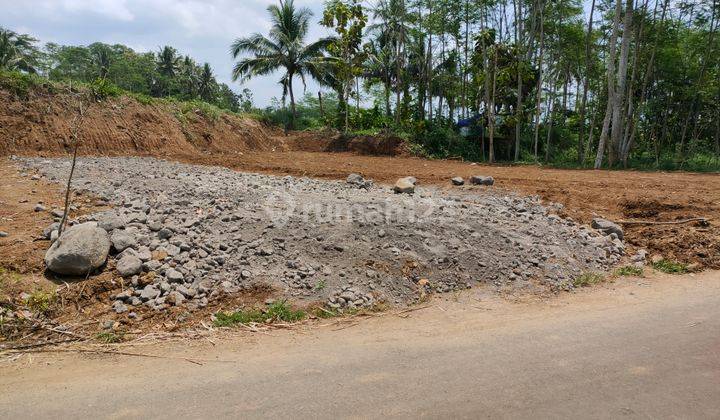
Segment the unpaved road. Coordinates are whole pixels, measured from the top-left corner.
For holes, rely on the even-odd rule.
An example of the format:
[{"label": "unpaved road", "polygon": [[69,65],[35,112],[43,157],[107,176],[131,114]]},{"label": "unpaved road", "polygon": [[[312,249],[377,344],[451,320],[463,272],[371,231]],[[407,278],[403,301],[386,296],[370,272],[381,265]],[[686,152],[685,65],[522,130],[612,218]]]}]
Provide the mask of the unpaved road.
[{"label": "unpaved road", "polygon": [[[720,414],[720,272],[708,272],[693,276],[625,279],[593,289],[545,300],[517,303],[486,296],[475,290],[460,295],[457,299],[435,300],[427,308],[399,316],[387,315],[352,324],[317,325],[296,331],[275,331],[270,335],[243,335],[215,339],[216,346],[204,341],[161,343],[122,350],[165,356],[158,358],[61,354],[23,356],[14,362],[0,364],[0,405],[4,418],[102,417],[107,418],[214,418],[461,417],[546,418],[569,417],[594,418],[718,418]],[[181,356],[201,361],[201,366],[181,359]]]}]

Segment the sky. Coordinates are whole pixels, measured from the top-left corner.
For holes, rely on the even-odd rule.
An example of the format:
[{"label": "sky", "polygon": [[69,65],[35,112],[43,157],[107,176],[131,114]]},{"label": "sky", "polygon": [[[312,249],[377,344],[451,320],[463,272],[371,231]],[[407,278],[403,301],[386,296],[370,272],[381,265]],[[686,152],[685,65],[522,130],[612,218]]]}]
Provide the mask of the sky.
[{"label": "sky", "polygon": [[[242,85],[231,80],[232,58],[229,53],[229,46],[235,38],[247,36],[256,32],[266,34],[270,25],[266,8],[277,0],[33,0],[0,0],[0,26],[22,33],[27,33],[39,39],[41,43],[52,42],[67,45],[86,45],[96,42],[123,44],[141,52],[158,50],[165,45],[175,46],[182,55],[189,55],[200,63],[207,62],[211,64],[219,81],[226,83],[239,93],[245,86],[253,92],[255,106],[267,106],[272,97],[280,97],[282,90],[278,82],[280,74],[254,79]],[[308,39],[312,41],[328,34],[328,30],[317,24],[320,18],[323,0],[295,0],[296,5],[309,7],[315,14]],[[308,83],[308,91],[317,90],[317,86]],[[298,83],[296,97],[303,86]]]}]

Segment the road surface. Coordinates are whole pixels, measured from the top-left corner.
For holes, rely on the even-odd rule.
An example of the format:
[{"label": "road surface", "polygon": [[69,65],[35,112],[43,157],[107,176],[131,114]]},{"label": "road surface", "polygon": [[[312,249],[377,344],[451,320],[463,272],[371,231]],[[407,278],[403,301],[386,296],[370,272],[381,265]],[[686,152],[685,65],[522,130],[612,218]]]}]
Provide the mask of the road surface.
[{"label": "road surface", "polygon": [[[474,292],[432,301],[426,308],[408,313],[361,320],[358,324],[330,320],[296,330],[213,338],[215,345],[206,340],[150,344],[123,350],[164,356],[156,358],[77,354],[33,354],[0,365],[0,418],[294,418],[452,417],[457,418],[720,418],[720,272],[708,272],[700,275],[627,280],[553,298],[509,301]],[[200,360],[200,366],[182,359]]]}]

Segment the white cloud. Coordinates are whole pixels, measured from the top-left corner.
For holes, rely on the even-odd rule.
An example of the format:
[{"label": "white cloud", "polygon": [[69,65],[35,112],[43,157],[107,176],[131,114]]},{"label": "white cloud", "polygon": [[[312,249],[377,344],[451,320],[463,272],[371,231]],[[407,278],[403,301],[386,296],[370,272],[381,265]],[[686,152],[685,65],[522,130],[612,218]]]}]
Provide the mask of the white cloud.
[{"label": "white cloud", "polygon": [[[270,25],[266,10],[268,5],[276,3],[275,0],[26,0],[0,0],[0,25],[25,33],[29,33],[44,42],[50,41],[70,45],[86,45],[96,41],[125,44],[139,51],[153,51],[164,45],[174,45],[181,53],[190,55],[199,62],[210,62],[219,80],[229,84],[237,91],[248,86],[254,93],[256,104],[263,106],[269,104],[271,98],[281,94],[277,75],[255,79],[242,86],[231,81],[232,59],[228,52],[230,43],[237,37],[247,36],[256,32],[265,33]],[[327,35],[327,30],[317,25],[324,0],[296,0],[296,5],[310,7],[315,13],[308,41]],[[311,83],[307,86],[309,91],[317,90],[316,86]],[[302,88],[298,81],[298,96]]]}]

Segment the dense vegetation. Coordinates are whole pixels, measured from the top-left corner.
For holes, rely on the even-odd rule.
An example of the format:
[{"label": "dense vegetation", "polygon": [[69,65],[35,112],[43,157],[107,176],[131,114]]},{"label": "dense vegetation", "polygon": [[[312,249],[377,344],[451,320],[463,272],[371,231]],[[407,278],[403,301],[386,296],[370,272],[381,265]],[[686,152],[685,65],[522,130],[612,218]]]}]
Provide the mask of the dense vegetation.
[{"label": "dense vegetation", "polygon": [[[268,39],[259,34],[237,41],[269,47],[266,51],[246,49],[251,55],[238,63],[244,78],[268,74],[266,67],[254,69],[244,64],[260,58],[277,60],[276,68],[285,68],[281,83],[291,102],[290,119],[299,127],[331,123],[344,130],[388,130],[411,137],[427,154],[440,157],[459,156],[475,160],[544,161],[557,164],[591,166],[628,166],[697,169],[718,168],[720,153],[720,43],[717,39],[720,5],[717,0],[376,0],[369,9],[359,0],[328,0],[320,23],[336,32],[333,41],[323,50],[304,55],[305,73],[294,73],[283,54],[269,54],[276,41],[289,40],[295,45],[304,46],[309,12],[287,0],[270,9],[274,22]],[[322,97],[307,96],[296,107],[291,84],[293,77],[312,77],[334,93],[331,107],[323,106]],[[460,136],[458,122],[467,127]],[[284,107],[279,102],[275,107],[278,114]]]},{"label": "dense vegetation", "polygon": [[238,95],[223,83],[218,83],[211,67],[207,62],[201,66],[188,56],[181,56],[174,47],[166,46],[156,52],[139,53],[126,46],[95,43],[85,46],[65,46],[49,43],[41,49],[37,47],[37,40],[28,35],[22,35],[0,28],[0,69],[37,73],[57,82],[79,82],[96,85],[108,90],[115,88],[147,97],[163,98],[170,97],[185,101],[200,100],[233,112],[248,111],[252,108],[252,95],[247,89]]},{"label": "dense vegetation", "polygon": [[[292,0],[285,0],[268,9],[272,25],[269,33],[239,38],[231,45],[231,54],[236,63],[232,76],[239,81],[280,72],[281,95],[264,112],[269,120],[297,129],[333,126],[347,132],[388,132],[408,138],[418,152],[435,157],[454,157],[490,161],[541,162],[570,166],[715,170],[720,167],[720,44],[717,34],[720,18],[720,0],[443,0],[328,0],[321,17],[313,18],[309,10],[295,6]],[[54,80],[107,80],[126,90],[152,96],[205,100],[227,109],[251,108],[250,92],[237,96],[226,86],[215,81],[209,65],[199,66],[168,46],[155,53],[137,53],[126,47],[95,44],[84,47],[68,47],[49,44],[39,51],[31,37],[3,31],[0,37],[0,66],[28,72],[37,71]],[[298,83],[312,78],[320,84],[322,92],[307,92],[297,100]],[[311,24],[326,26],[334,36],[318,40],[307,40]]]}]

